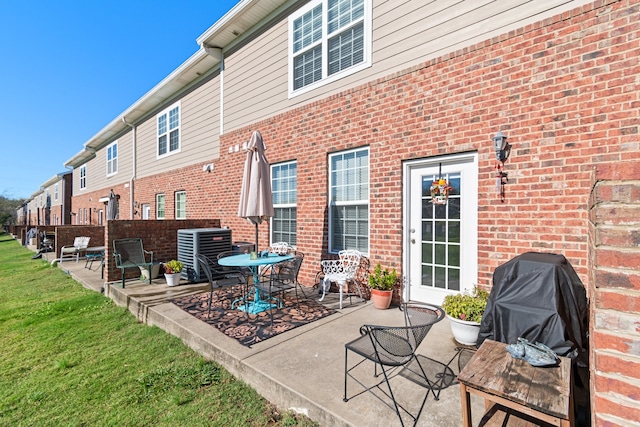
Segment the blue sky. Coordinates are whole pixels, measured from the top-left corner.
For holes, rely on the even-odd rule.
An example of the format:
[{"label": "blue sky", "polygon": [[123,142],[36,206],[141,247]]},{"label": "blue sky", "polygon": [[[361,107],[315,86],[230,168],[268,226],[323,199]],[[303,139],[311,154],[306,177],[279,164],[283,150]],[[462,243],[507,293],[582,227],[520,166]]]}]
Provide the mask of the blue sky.
[{"label": "blue sky", "polygon": [[236,4],[238,0],[188,0],[181,2],[105,0],[101,1],[65,0],[59,1],[38,0],[34,1],[2,1],[2,22],[0,30],[0,123],[3,159],[0,169],[0,195],[10,198],[28,198],[55,174],[65,171],[64,163],[81,150],[84,143],[197,51],[196,39]]}]

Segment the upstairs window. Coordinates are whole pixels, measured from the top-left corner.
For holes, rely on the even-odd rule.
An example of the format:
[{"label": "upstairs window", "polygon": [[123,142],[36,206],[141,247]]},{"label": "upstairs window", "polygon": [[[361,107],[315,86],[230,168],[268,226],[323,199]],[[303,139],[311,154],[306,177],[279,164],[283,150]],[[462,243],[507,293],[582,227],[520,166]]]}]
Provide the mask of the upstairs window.
[{"label": "upstairs window", "polygon": [[54,200],[57,201],[59,196],[59,185],[57,182],[54,186]]},{"label": "upstairs window", "polygon": [[180,104],[178,103],[157,115],[157,148],[158,158],[175,152],[180,152]]},{"label": "upstairs window", "polygon": [[106,169],[107,176],[113,175],[113,174],[117,173],[118,165],[117,159],[118,155],[118,146],[117,142],[115,142],[107,147],[107,171]]},{"label": "upstairs window", "polygon": [[298,94],[358,71],[370,65],[371,51],[371,0],[314,0],[289,17],[289,89],[290,95]]},{"label": "upstairs window", "polygon": [[86,187],[86,165],[84,165],[80,167],[79,174],[79,183],[80,189],[85,189]]}]

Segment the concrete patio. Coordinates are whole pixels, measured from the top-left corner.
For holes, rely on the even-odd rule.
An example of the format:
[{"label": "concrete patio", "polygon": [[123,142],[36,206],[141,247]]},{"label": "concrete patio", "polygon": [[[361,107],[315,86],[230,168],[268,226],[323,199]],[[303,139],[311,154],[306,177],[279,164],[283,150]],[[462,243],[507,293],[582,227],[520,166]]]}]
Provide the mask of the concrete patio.
[{"label": "concrete patio", "polygon": [[[323,426],[391,426],[400,425],[397,415],[368,392],[343,403],[344,371],[344,344],[359,336],[359,328],[364,324],[400,325],[403,321],[402,313],[396,308],[376,310],[370,302],[363,303],[355,300],[339,311],[337,296],[328,296],[323,303],[338,310],[335,314],[281,334],[248,348],[187,313],[168,301],[172,298],[202,292],[209,284],[185,284],[168,288],[163,278],[155,279],[151,285],[135,280],[128,280],[123,290],[118,283],[104,283],[95,263],[92,271],[85,267],[85,261],[65,262],[59,266],[85,287],[105,294],[117,304],[125,307],[141,322],[156,326],[182,339],[187,345],[206,358],[218,362],[237,377],[250,385],[268,400],[282,409],[291,409],[305,414]],[[462,422],[459,385],[455,383],[441,391],[439,400],[429,397],[418,423],[419,426],[458,427]],[[447,318],[433,328],[419,349],[419,354],[446,363],[455,353],[456,344],[451,335]],[[398,400],[408,403],[409,408],[417,408],[426,389],[405,378],[396,378]],[[484,409],[484,402],[472,395],[472,410],[476,426]],[[349,395],[359,390],[357,383],[349,381]],[[53,259],[53,254],[44,254],[44,258]],[[407,416],[404,424],[411,425]],[[457,374],[456,363],[452,370]]]}]

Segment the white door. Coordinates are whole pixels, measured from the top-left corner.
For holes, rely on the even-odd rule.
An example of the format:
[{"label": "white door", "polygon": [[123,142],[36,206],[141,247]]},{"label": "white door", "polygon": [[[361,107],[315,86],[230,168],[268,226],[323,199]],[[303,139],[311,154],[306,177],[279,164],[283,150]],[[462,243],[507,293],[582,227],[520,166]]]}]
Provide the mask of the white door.
[{"label": "white door", "polygon": [[143,204],[142,207],[142,219],[145,220],[149,220],[150,218],[150,205],[148,204]]},{"label": "white door", "polygon": [[[477,220],[478,178],[477,153],[468,153],[407,162],[404,166],[404,222],[403,268],[409,285],[405,288],[404,299],[441,305],[445,295],[472,289],[477,282]],[[448,180],[453,189],[445,205],[432,204],[430,190],[432,182],[440,177]]]}]

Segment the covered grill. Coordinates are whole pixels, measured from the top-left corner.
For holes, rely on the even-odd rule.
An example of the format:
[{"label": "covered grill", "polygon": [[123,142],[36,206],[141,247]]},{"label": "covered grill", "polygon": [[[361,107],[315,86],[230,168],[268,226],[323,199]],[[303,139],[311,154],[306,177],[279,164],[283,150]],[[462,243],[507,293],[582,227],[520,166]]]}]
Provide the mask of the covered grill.
[{"label": "covered grill", "polygon": [[574,270],[564,256],[555,254],[529,252],[518,256],[496,268],[493,277],[493,285],[482,322],[477,344],[478,348],[486,338],[505,343],[515,343],[518,337],[526,338],[531,342],[539,342],[548,346],[559,355],[574,358],[587,355],[588,343],[588,303],[584,286]]}]

